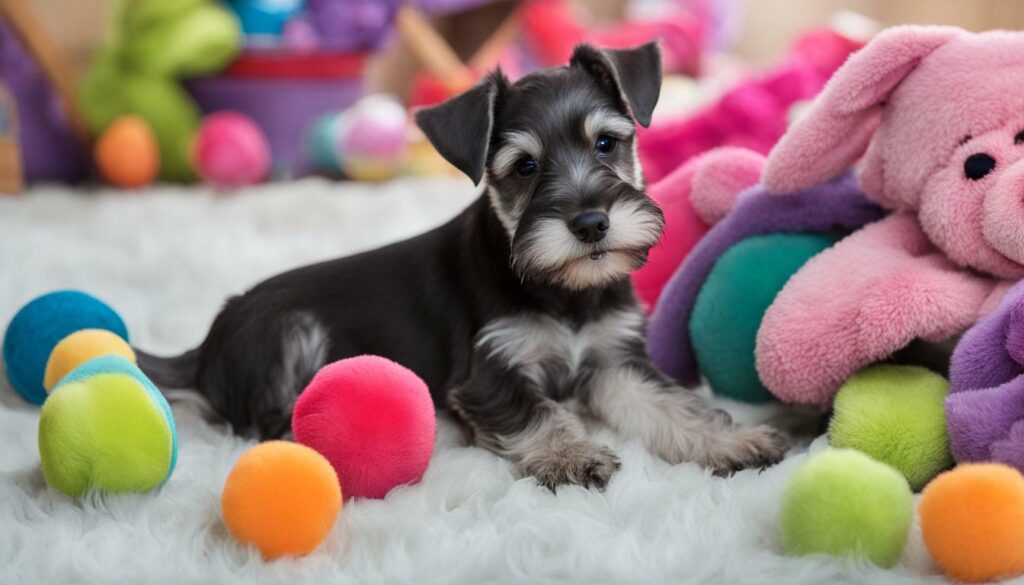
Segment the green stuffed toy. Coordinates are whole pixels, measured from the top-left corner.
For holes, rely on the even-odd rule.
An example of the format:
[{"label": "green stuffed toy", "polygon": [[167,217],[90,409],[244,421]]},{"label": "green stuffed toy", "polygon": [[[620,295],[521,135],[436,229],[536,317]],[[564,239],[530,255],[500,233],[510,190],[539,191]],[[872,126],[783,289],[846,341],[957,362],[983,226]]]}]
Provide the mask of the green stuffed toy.
[{"label": "green stuffed toy", "polygon": [[161,178],[168,181],[184,182],[196,179],[188,157],[191,141],[199,126],[201,115],[198,107],[181,85],[181,79],[216,73],[234,58],[242,46],[240,25],[232,13],[208,0],[122,0],[113,25],[113,34],[106,46],[97,53],[92,66],[82,83],[79,95],[80,105],[93,132],[98,135],[117,118],[126,114],[136,114],[145,119],[155,134],[161,153]]}]

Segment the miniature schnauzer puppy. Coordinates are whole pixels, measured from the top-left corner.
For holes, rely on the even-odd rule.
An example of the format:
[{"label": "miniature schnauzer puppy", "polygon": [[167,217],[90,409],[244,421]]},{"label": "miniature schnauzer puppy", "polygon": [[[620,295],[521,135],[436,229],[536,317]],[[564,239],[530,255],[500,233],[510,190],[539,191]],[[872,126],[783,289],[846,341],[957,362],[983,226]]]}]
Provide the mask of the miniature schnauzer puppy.
[{"label": "miniature schnauzer puppy", "polygon": [[418,113],[416,121],[441,155],[485,189],[479,199],[447,224],[417,237],[370,252],[308,266],[272,278],[228,301],[200,347],[173,359],[140,354],[140,366],[161,386],[196,388],[235,429],[273,438],[287,432],[293,402],[318,369],[330,361],[361,354],[379,354],[411,368],[427,382],[438,406],[450,409],[480,445],[511,460],[521,472],[552,488],[565,483],[603,488],[620,465],[614,451],[588,437],[581,420],[562,403],[569,398],[623,435],[641,440],[653,453],[671,463],[694,462],[720,473],[772,464],[783,456],[788,442],[771,427],[740,428],[723,412],[708,408],[698,396],[674,384],[650,362],[645,337],[645,316],[635,297],[628,273],[642,266],[662,234],[663,214],[644,192],[634,121],[648,126],[661,88],[661,53],[654,43],[629,50],[602,51],[583,44],[574,51],[569,65],[533,73],[512,84],[499,70],[456,98]]}]

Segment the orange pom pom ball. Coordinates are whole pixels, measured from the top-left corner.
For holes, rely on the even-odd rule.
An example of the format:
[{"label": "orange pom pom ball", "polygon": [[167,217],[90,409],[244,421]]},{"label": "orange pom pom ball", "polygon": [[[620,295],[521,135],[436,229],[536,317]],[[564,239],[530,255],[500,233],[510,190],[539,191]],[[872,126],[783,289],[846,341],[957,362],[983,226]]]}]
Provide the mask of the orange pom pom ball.
[{"label": "orange pom pom ball", "polygon": [[1001,464],[966,464],[940,475],[924,489],[919,505],[920,520],[925,545],[940,567],[952,578],[960,581],[977,583],[1024,573],[1024,477],[1017,470]]},{"label": "orange pom pom ball", "polygon": [[334,470],[325,458],[312,449],[296,443],[281,441],[271,441],[254,446],[238,460],[228,477],[222,493],[221,503],[224,522],[238,540],[255,546],[266,559],[307,554],[313,551],[330,531],[342,506],[341,490]]},{"label": "orange pom pom ball", "polygon": [[97,141],[94,148],[94,156],[97,167],[105,180],[116,186],[124,188],[135,188],[147,185],[154,181],[159,171],[160,165],[159,147],[151,128],[143,118],[133,115],[126,115],[118,118],[107,127]]}]

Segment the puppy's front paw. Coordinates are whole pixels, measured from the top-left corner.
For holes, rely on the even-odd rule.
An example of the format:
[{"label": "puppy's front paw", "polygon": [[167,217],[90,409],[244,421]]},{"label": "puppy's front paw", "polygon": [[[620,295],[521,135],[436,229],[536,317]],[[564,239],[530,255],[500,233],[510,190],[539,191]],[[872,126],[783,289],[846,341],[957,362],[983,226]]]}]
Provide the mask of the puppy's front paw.
[{"label": "puppy's front paw", "polygon": [[543,452],[533,454],[523,462],[524,472],[537,478],[539,482],[553,491],[560,485],[571,484],[587,487],[595,487],[602,490],[606,487],[611,477],[621,466],[618,457],[608,448],[602,445],[585,441],[562,445],[557,449],[547,449]]},{"label": "puppy's front paw", "polygon": [[723,437],[723,447],[709,463],[717,476],[727,476],[744,469],[755,468],[764,468],[775,464],[783,459],[790,446],[790,439],[779,430],[766,425],[763,425],[747,429],[737,428],[727,437]]}]

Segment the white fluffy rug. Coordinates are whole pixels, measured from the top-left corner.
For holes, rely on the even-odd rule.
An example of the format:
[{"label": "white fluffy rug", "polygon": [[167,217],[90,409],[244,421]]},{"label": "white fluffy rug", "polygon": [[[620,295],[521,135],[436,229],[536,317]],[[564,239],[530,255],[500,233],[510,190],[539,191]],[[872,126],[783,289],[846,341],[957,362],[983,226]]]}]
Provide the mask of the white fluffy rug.
[{"label": "white fluffy rug", "polygon": [[[226,474],[249,444],[219,428],[205,424],[189,405],[174,406],[181,442],[179,465],[171,480],[159,492],[125,496],[94,496],[77,503],[47,488],[39,472],[36,432],[38,410],[27,405],[0,379],[0,583],[418,583],[904,583],[941,580],[924,551],[916,530],[899,567],[888,571],[850,560],[787,557],[780,554],[776,526],[777,507],[785,480],[805,455],[796,455],[766,472],[746,471],[723,481],[691,465],[670,466],[603,429],[593,431],[619,452],[624,465],[605,492],[563,487],[556,496],[530,479],[518,479],[506,462],[480,449],[465,446],[453,425],[442,420],[435,456],[422,483],[394,490],[384,501],[349,501],[325,544],[311,556],[268,563],[232,539],[220,522],[219,495]],[[82,194],[61,188],[39,188],[27,196],[0,199],[0,329],[28,299],[55,288],[81,288],[111,303],[126,319],[136,344],[149,350],[173,352],[198,344],[223,299],[284,268],[371,247],[415,233],[453,215],[475,195],[468,182],[451,180],[404,180],[380,186],[346,185],[311,180],[258,188],[227,197],[201,189],[162,188],[140,195],[99,192]]]}]

